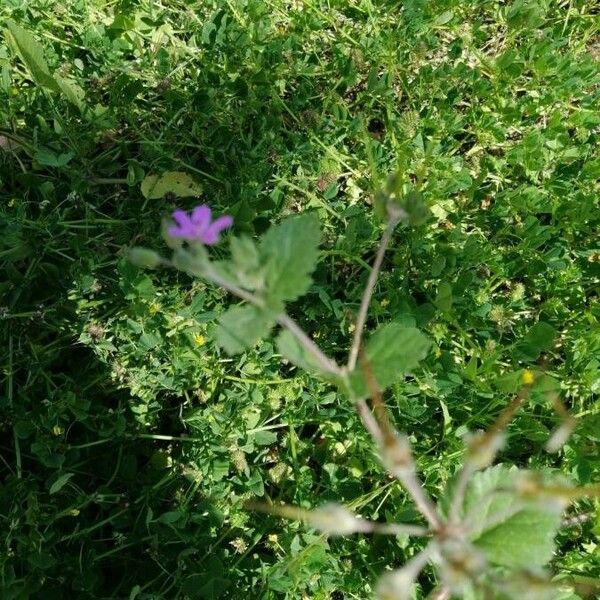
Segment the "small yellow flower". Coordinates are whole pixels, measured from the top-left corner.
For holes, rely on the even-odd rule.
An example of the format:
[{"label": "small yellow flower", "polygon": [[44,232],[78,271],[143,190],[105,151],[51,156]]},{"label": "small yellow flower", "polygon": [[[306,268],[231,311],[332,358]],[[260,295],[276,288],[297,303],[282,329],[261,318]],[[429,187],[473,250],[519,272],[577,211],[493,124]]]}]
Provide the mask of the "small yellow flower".
[{"label": "small yellow flower", "polygon": [[381,300],[380,304],[382,308],[386,308],[390,303],[389,299],[385,298]]},{"label": "small yellow flower", "polygon": [[206,343],[206,339],[205,338],[201,333],[198,333],[194,335],[194,341],[197,346],[202,346]]},{"label": "small yellow flower", "polygon": [[67,509],[66,514],[69,516],[77,516],[81,513],[80,512],[77,508],[72,508],[68,510]]},{"label": "small yellow flower", "polygon": [[64,429],[61,427],[57,425],[55,425],[52,430],[52,431],[55,436],[59,436],[63,434],[64,433]]},{"label": "small yellow flower", "polygon": [[348,327],[348,331],[351,333],[353,333],[355,331],[356,327],[354,323],[351,323]]},{"label": "small yellow flower", "polygon": [[8,207],[14,207],[16,203],[16,198],[11,198],[8,203]]},{"label": "small yellow flower", "polygon": [[535,377],[534,373],[530,370],[525,370],[522,375],[522,380],[525,385],[531,385],[534,383]]},{"label": "small yellow flower", "polygon": [[148,309],[150,314],[153,315],[157,314],[161,308],[159,304],[155,302],[153,302],[149,305]]}]

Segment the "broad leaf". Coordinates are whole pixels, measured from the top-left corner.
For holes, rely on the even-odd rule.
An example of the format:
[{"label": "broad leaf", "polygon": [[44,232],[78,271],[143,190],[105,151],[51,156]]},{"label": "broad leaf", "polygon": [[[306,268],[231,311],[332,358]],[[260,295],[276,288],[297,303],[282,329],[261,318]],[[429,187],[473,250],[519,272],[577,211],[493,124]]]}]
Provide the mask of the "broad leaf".
[{"label": "broad leaf", "polygon": [[52,74],[44,58],[44,49],[28,31],[22,28],[10,19],[7,23],[8,38],[28,69],[35,83],[52,91],[62,93],[64,97],[81,111],[84,107],[83,101],[85,93],[77,84],[61,76]]},{"label": "broad leaf", "polygon": [[273,311],[263,310],[253,306],[232,307],[221,316],[216,331],[216,342],[224,349],[227,354],[234,355],[252,347],[258,340],[268,335],[276,320],[276,315]]},{"label": "broad leaf", "polygon": [[[370,369],[379,389],[383,390],[403,378],[406,373],[415,368],[422,359],[426,356],[431,344],[427,337],[418,329],[413,327],[406,327],[398,323],[390,323],[377,330],[367,342],[365,352],[366,368]],[[357,399],[367,397],[369,393],[360,360],[359,364],[350,377],[351,394]]]},{"label": "broad leaf", "polygon": [[266,269],[266,282],[268,295],[275,300],[284,301],[294,300],[307,292],[312,282],[311,275],[315,267],[318,256],[318,246],[320,239],[320,228],[318,219],[314,213],[310,213],[288,218],[281,223],[271,227],[263,237],[260,248],[261,257]]},{"label": "broad leaf", "polygon": [[527,361],[535,361],[539,357],[541,353],[550,349],[552,345],[557,333],[556,329],[547,323],[543,322],[539,322],[531,327],[521,342],[516,345],[515,352],[516,358]]},{"label": "broad leaf", "polygon": [[551,560],[555,545],[554,539],[561,522],[561,504],[545,498],[525,502],[510,488],[523,473],[514,467],[510,468],[503,465],[497,465],[472,476],[465,498],[463,518],[467,514],[465,521],[471,528],[470,538],[479,549],[483,551],[490,562],[500,565],[523,568],[543,566]]},{"label": "broad leaf", "polygon": [[161,199],[168,193],[181,197],[199,196],[202,191],[202,186],[186,173],[175,171],[170,171],[159,175],[154,174],[146,176],[141,184],[141,191],[144,197],[150,199]]},{"label": "broad leaf", "polygon": [[50,72],[49,68],[44,58],[44,52],[43,48],[28,31],[22,28],[13,21],[8,19],[7,26],[9,34],[8,39],[13,42],[14,48],[25,64],[35,82],[39,85],[58,92],[60,89],[56,81]]}]

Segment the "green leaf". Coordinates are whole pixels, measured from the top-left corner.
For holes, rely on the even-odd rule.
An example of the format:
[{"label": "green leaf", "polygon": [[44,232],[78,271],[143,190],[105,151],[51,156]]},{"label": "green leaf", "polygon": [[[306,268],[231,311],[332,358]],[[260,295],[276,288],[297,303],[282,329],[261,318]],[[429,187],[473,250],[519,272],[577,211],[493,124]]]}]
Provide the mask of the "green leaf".
[{"label": "green leaf", "polygon": [[410,226],[416,226],[426,222],[430,212],[420,192],[413,190],[404,193],[403,178],[399,170],[389,175],[383,187],[378,190],[375,195],[375,206],[377,214],[383,219],[387,219],[391,215],[398,214],[401,221]]},{"label": "green leaf", "polygon": [[448,312],[452,309],[453,299],[452,286],[447,282],[441,282],[438,287],[438,292],[436,297],[434,301],[435,306],[442,312]]},{"label": "green leaf", "polygon": [[287,330],[282,330],[277,338],[277,346],[281,355],[296,366],[309,372],[317,373],[321,373],[322,370],[319,364],[310,353],[306,351],[304,347],[300,345],[294,336]]},{"label": "green leaf", "polygon": [[39,164],[58,168],[66,166],[72,159],[75,156],[73,152],[69,152],[57,154],[47,149],[41,148],[34,153],[34,158]]},{"label": "green leaf", "polygon": [[554,539],[561,522],[561,505],[545,498],[525,503],[509,488],[523,472],[515,468],[502,465],[496,465],[473,476],[467,489],[464,507],[464,515],[469,515],[467,522],[472,529],[470,537],[476,547],[483,551],[490,562],[500,565],[512,567],[541,567],[551,560],[555,546]]},{"label": "green leaf", "polygon": [[264,285],[265,274],[260,262],[260,258],[258,248],[252,239],[246,236],[231,237],[231,251],[232,263],[231,267],[235,277],[239,284],[246,289],[251,290],[263,289]]},{"label": "green leaf", "polygon": [[216,342],[230,355],[240,353],[253,346],[260,339],[268,335],[276,320],[276,315],[273,311],[263,310],[253,306],[232,307],[221,316],[216,331]]},{"label": "green leaf", "polygon": [[58,93],[60,89],[55,79],[52,75],[44,58],[44,49],[27,30],[23,29],[12,20],[7,20],[7,27],[8,33],[7,38],[10,42],[25,64],[35,82],[39,85],[47,88]]},{"label": "green leaf", "polygon": [[74,82],[55,74],[54,79],[57,85],[64,97],[81,111],[83,111],[85,94],[84,90]]},{"label": "green leaf", "polygon": [[539,322],[532,326],[525,336],[522,341],[517,344],[515,348],[515,358],[520,360],[531,361],[537,360],[541,353],[550,349],[557,334],[556,329],[547,323],[543,322]]},{"label": "green leaf", "polygon": [[182,197],[199,196],[202,192],[202,186],[186,173],[175,171],[169,171],[159,175],[155,174],[146,176],[141,184],[141,191],[143,196],[148,199],[161,199],[168,193],[174,194],[175,196]]},{"label": "green leaf", "polygon": [[439,15],[437,17],[434,21],[434,26],[441,26],[446,24],[450,22],[454,17],[454,13],[452,10],[448,10],[443,12]]},{"label": "green leaf", "polygon": [[[418,329],[413,327],[406,327],[398,323],[392,322],[378,329],[367,342],[365,352],[365,358],[381,391],[401,379],[409,371],[415,368],[426,355],[432,342]],[[357,398],[366,397],[369,393],[360,363],[350,376],[351,393]]]},{"label": "green leaf", "polygon": [[288,218],[278,225],[272,226],[262,238],[260,249],[261,256],[266,269],[266,276],[267,292],[271,298],[281,301],[289,301],[294,300],[307,292],[312,282],[311,275],[315,267],[318,256],[318,246],[320,239],[320,228],[317,216],[313,212]]},{"label": "green leaf", "polygon": [[163,263],[163,260],[158,253],[150,249],[135,246],[137,247],[130,248],[127,254],[127,258],[135,265],[142,268],[155,268],[159,266]]},{"label": "green leaf", "polygon": [[73,477],[74,473],[70,472],[66,472],[59,476],[56,480],[51,486],[49,490],[49,494],[52,495],[58,492],[67,484],[69,480]]}]

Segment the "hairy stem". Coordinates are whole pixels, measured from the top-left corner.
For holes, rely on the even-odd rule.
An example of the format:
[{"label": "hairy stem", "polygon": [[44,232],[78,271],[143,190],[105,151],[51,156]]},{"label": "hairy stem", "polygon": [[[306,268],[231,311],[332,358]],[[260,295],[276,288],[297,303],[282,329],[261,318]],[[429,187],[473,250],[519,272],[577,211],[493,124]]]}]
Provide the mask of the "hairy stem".
[{"label": "hairy stem", "polygon": [[428,595],[426,600],[449,600],[451,596],[451,592],[447,588],[443,587],[438,587],[431,593]]},{"label": "hairy stem", "polygon": [[295,336],[297,340],[307,351],[311,353],[318,362],[322,370],[337,376],[342,376],[342,370],[334,360],[325,355],[319,347],[298,325],[288,314],[284,313],[277,318],[277,322]]},{"label": "hairy stem", "polygon": [[370,434],[373,439],[379,447],[383,442],[383,435],[365,400],[357,400],[354,404],[364,426]]},{"label": "hairy stem", "polygon": [[350,372],[355,368],[357,361],[361,343],[364,328],[371,299],[386,250],[392,235],[394,229],[398,223],[398,219],[391,219],[388,224],[381,239],[377,254],[364,291],[356,322],[354,335],[349,355],[347,368]]},{"label": "hairy stem", "polygon": [[397,478],[411,497],[420,513],[422,514],[432,528],[437,531],[441,526],[441,522],[436,510],[435,506],[431,499],[425,490],[423,484],[416,475],[414,471],[409,472],[393,473]]},{"label": "hairy stem", "polygon": [[460,470],[449,510],[449,520],[452,524],[458,522],[460,516],[460,512],[463,505],[467,484],[474,470],[471,463],[467,462]]},{"label": "hairy stem", "polygon": [[381,579],[378,588],[379,596],[388,597],[394,597],[403,598],[408,596],[412,587],[423,568],[427,565],[432,556],[437,550],[437,544],[432,540],[423,550],[411,558],[402,568],[386,573]]},{"label": "hairy stem", "polygon": [[374,524],[373,533],[392,535],[407,535],[411,536],[424,537],[429,535],[430,531],[426,528],[415,525],[409,525],[393,523],[383,523],[381,524]]}]

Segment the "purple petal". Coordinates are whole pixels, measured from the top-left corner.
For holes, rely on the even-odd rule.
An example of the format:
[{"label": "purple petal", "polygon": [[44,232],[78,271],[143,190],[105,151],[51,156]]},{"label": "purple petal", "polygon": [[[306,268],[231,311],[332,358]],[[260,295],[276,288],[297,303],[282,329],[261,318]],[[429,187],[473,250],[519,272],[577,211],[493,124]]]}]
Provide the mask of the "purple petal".
[{"label": "purple petal", "polygon": [[233,217],[229,215],[222,215],[215,220],[203,233],[201,238],[203,243],[210,245],[216,244],[218,241],[220,232],[230,227],[233,223]]},{"label": "purple petal", "polygon": [[206,205],[202,205],[195,207],[192,213],[191,220],[196,227],[198,232],[204,232],[210,224],[212,213],[211,209]]},{"label": "purple petal", "polygon": [[176,209],[172,214],[172,217],[180,227],[184,228],[189,227],[193,224],[187,212],[180,209]]},{"label": "purple petal", "polygon": [[188,228],[175,226],[171,227],[167,230],[168,235],[172,237],[183,238],[188,238],[193,237],[193,232]]}]

